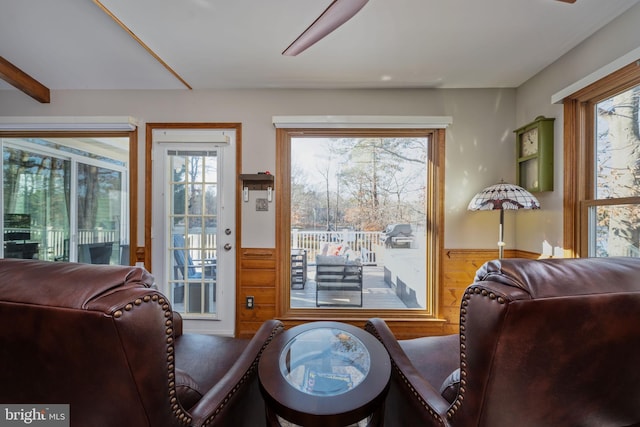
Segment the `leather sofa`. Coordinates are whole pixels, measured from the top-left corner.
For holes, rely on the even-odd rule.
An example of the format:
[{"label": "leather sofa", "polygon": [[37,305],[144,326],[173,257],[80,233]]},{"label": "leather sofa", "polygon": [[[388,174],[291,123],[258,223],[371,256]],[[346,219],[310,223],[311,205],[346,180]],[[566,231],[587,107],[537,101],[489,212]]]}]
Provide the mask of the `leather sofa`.
[{"label": "leather sofa", "polygon": [[182,333],[182,318],[172,311],[169,302],[153,285],[153,277],[143,268],[10,259],[1,259],[0,264],[0,365],[0,404],[69,404],[71,427],[174,426],[257,426],[265,425],[265,411],[257,381],[257,363],[264,348],[284,327],[278,320],[266,321],[251,340]]},{"label": "leather sofa", "polygon": [[364,327],[383,343],[392,358],[392,379],[385,411],[385,426],[456,426],[517,427],[583,426],[614,427],[640,425],[640,258],[586,258],[537,260],[509,259],[488,262],[477,271],[475,281],[465,291],[461,301],[459,334],[397,340],[383,319],[370,319]]}]

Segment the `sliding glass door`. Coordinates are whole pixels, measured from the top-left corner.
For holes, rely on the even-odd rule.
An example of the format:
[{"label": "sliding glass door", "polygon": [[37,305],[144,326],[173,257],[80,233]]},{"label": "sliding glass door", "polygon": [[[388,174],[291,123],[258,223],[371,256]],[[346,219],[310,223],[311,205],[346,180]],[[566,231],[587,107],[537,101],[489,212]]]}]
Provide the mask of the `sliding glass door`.
[{"label": "sliding glass door", "polygon": [[39,259],[53,261],[76,261],[95,264],[129,264],[127,176],[126,162],[118,147],[129,142],[127,138],[104,138],[99,141],[73,138],[6,138],[2,140],[3,207],[3,258]]}]

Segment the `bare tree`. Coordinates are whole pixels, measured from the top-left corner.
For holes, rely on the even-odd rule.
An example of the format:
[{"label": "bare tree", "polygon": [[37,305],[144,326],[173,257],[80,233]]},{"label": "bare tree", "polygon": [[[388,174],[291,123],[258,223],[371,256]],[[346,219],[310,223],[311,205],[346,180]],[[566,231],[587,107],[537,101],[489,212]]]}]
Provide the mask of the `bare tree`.
[{"label": "bare tree", "polygon": [[[640,193],[638,189],[640,184],[640,145],[639,118],[640,88],[637,87],[617,95],[599,104],[597,113],[599,130],[597,151],[598,161],[596,199],[638,197]],[[637,248],[640,235],[640,206],[628,205],[614,205],[607,209],[598,209],[598,225],[600,229],[606,229],[607,249],[599,255],[628,255],[630,248]]]},{"label": "bare tree", "polygon": [[[312,212],[316,220],[322,219],[328,228],[351,227],[359,230],[372,231],[382,230],[388,223],[397,222],[422,223],[424,219],[424,201],[426,162],[426,138],[389,138],[371,137],[369,138],[349,138],[331,139],[325,144],[327,151],[325,156],[317,156],[315,166],[317,186],[310,185],[296,186],[294,177],[297,173],[293,161],[292,182],[292,212],[292,218],[301,213],[298,199],[302,197],[299,190],[315,203],[316,208]],[[296,223],[311,222],[300,219]]]},{"label": "bare tree", "polygon": [[[381,230],[388,222],[404,221],[411,222],[417,217],[409,218],[408,213],[417,211],[413,209],[407,209],[408,205],[418,203],[420,199],[416,200],[414,185],[424,193],[424,176],[425,152],[423,140],[410,138],[363,138],[365,139],[346,140],[342,147],[350,153],[350,162],[344,173],[346,180],[344,184],[351,192],[350,196],[357,200],[361,213],[360,228],[364,230]],[[419,165],[419,168],[406,168],[411,164]],[[409,173],[410,169],[421,171],[417,173]]]},{"label": "bare tree", "polygon": [[326,205],[325,203],[326,213],[326,230],[330,232],[330,228],[331,220],[330,222],[331,202],[330,186],[331,172],[331,163],[329,157],[329,161],[322,165],[318,165],[317,170],[324,180],[325,192],[325,197]]}]

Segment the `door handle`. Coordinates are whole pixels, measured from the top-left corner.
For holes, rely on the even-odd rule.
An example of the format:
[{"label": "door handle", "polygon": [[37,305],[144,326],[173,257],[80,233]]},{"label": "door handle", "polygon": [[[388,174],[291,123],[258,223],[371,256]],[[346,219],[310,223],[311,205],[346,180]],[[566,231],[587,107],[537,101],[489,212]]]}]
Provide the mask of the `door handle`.
[{"label": "door handle", "polygon": [[228,243],[227,242],[224,246],[224,249],[227,251],[231,250],[232,246]]}]

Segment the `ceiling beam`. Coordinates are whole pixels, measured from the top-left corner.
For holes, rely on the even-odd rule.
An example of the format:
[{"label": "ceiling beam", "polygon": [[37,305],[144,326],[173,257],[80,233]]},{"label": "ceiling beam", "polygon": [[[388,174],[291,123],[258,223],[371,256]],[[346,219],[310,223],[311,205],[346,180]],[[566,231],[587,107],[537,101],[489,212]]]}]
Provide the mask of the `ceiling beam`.
[{"label": "ceiling beam", "polygon": [[187,89],[192,90],[191,86],[174,70],[140,38],[130,29],[112,12],[98,0],[93,0],[93,4],[94,3],[127,33],[142,47],[154,58],[168,71],[182,83]]},{"label": "ceiling beam", "polygon": [[50,103],[50,93],[49,89],[2,57],[0,55],[0,78],[41,103]]}]

